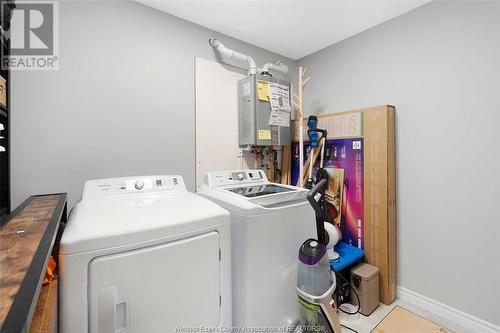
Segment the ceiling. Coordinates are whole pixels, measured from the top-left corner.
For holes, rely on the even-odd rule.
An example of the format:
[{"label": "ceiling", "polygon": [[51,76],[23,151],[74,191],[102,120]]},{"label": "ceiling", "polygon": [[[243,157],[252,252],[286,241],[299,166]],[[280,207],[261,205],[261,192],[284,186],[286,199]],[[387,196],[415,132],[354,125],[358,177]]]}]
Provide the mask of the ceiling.
[{"label": "ceiling", "polygon": [[196,1],[148,0],[137,0],[144,4],[194,23],[296,60],[343,40],[429,2],[431,0],[394,0],[390,1],[370,0],[329,0],[318,1],[292,0],[230,0],[222,1],[200,0]]}]

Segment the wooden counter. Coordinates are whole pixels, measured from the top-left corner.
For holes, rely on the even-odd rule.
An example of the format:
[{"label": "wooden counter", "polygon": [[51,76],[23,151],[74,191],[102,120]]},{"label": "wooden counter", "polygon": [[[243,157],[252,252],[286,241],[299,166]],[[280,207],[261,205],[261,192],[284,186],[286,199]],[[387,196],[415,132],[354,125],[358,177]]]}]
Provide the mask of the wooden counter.
[{"label": "wooden counter", "polygon": [[11,333],[28,332],[36,307],[49,256],[53,253],[53,247],[56,240],[62,231],[61,222],[65,222],[67,213],[66,194],[54,194],[50,195],[33,196],[28,199],[9,215],[5,224],[0,230],[0,333]]}]

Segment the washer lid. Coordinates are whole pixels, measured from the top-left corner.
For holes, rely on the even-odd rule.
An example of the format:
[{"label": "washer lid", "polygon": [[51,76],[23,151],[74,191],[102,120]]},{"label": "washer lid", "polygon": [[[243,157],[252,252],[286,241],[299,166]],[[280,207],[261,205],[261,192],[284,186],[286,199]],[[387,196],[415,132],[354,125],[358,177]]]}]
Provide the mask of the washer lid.
[{"label": "washer lid", "polygon": [[229,191],[248,198],[254,198],[267,195],[295,191],[294,189],[277,184],[271,183],[261,183],[263,184],[248,185],[244,186],[230,187],[226,189]]},{"label": "washer lid", "polygon": [[110,199],[108,195],[103,200],[82,200],[72,211],[61,240],[60,254],[72,254],[143,242],[192,231],[223,223],[229,223],[229,213],[214,203],[198,195],[185,191],[165,191],[160,193],[151,193],[141,196],[133,195]]},{"label": "washer lid", "polygon": [[228,207],[228,209],[239,211],[246,215],[251,214],[261,214],[262,210],[277,209],[292,205],[298,205],[307,203],[306,197],[310,190],[293,186],[274,183],[268,181],[263,170],[230,170],[224,171],[210,172],[206,174],[204,182],[198,190],[199,194],[208,197],[224,207]]}]

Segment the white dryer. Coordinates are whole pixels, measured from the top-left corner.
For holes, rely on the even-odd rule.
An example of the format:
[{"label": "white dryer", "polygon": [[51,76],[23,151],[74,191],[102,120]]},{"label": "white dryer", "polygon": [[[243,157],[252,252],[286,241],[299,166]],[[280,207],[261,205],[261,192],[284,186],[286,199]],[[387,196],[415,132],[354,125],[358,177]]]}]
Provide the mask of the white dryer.
[{"label": "white dryer", "polygon": [[268,182],[263,170],[237,170],[231,171],[209,172],[198,192],[231,212],[232,256],[233,326],[240,327],[262,328],[268,331],[281,331],[285,327],[297,324],[298,320],[297,302],[295,290],[297,281],[298,252],[301,245],[307,238],[316,237],[314,213],[306,198],[308,190],[301,188]]},{"label": "white dryer", "polygon": [[82,199],[72,211],[62,237],[59,257],[60,267],[60,333],[157,333],[181,331],[183,327],[231,327],[230,240],[229,213],[209,200],[187,191],[181,176],[148,176],[142,177],[94,180],[86,182]]}]

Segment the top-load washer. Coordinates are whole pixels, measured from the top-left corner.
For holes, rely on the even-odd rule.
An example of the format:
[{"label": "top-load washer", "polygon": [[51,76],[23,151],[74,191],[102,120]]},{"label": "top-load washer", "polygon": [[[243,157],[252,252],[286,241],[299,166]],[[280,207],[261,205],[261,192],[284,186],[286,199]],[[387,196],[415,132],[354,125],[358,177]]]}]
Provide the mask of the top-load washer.
[{"label": "top-load washer", "polygon": [[298,321],[297,301],[295,291],[297,279],[297,261],[299,248],[305,239],[316,237],[314,213],[306,198],[308,190],[301,188],[269,182],[263,170],[237,170],[229,171],[211,172],[207,174],[198,192],[231,212],[232,256],[233,325],[237,327],[257,328],[269,331],[283,331],[284,328],[296,325]]},{"label": "top-load washer", "polygon": [[187,191],[181,176],[149,176],[143,177],[106,179],[86,181],[82,199],[72,211],[62,237],[59,257],[60,267],[60,332],[65,333],[151,333],[176,332],[191,327],[231,327],[230,242],[229,213],[225,210],[207,199]]}]

